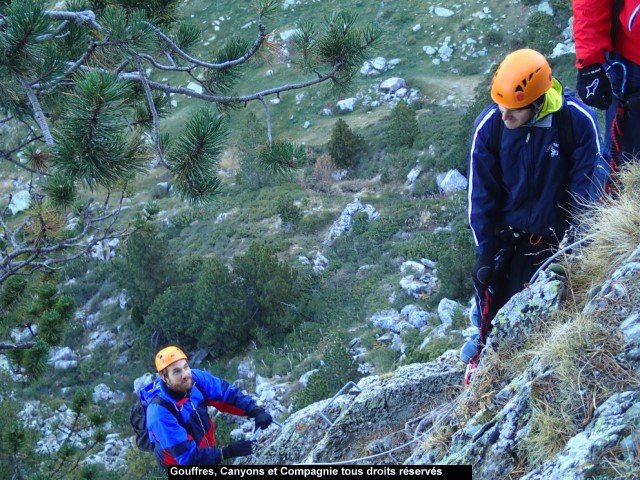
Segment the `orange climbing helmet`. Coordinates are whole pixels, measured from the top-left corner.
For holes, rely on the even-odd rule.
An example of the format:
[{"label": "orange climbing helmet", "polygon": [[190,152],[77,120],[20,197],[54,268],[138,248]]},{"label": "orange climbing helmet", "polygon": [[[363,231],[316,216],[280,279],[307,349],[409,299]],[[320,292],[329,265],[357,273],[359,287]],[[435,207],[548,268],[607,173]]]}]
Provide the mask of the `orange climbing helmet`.
[{"label": "orange climbing helmet", "polygon": [[187,357],[186,355],[182,350],[177,347],[173,346],[168,347],[164,348],[157,353],[155,359],[155,365],[158,372],[160,372],[170,365],[179,360],[185,359],[186,361]]},{"label": "orange climbing helmet", "polygon": [[552,71],[545,57],[540,53],[531,49],[519,49],[506,56],[494,74],[491,89],[491,97],[497,104],[510,109],[517,109],[526,107],[546,93],[552,86],[553,82]]}]

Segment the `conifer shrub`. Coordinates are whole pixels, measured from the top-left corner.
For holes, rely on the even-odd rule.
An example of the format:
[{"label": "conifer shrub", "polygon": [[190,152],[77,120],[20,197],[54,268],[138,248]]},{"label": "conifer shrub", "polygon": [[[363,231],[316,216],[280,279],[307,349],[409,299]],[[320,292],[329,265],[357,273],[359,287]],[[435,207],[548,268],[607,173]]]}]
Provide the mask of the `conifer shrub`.
[{"label": "conifer shrub", "polygon": [[389,131],[389,144],[400,147],[412,147],[419,133],[419,129],[415,109],[403,99],[391,110],[391,123]]},{"label": "conifer shrub", "polygon": [[295,204],[292,198],[288,196],[283,196],[278,200],[277,207],[278,214],[284,227],[289,230],[297,226],[302,217],[302,210],[297,206]]},{"label": "conifer shrub", "polygon": [[540,52],[545,55],[550,54],[556,43],[556,39],[561,32],[553,17],[543,12],[536,12],[530,16],[528,20],[526,33],[527,43],[529,47]]},{"label": "conifer shrub", "polygon": [[335,219],[335,213],[328,211],[315,212],[311,214],[304,215],[299,221],[297,229],[299,232],[307,235],[315,233],[328,228]]},{"label": "conifer shrub", "polygon": [[362,137],[354,133],[348,125],[343,119],[338,119],[333,127],[331,137],[327,145],[329,154],[338,167],[352,167],[356,165],[357,161],[357,156],[363,146],[364,141]]},{"label": "conifer shrub", "polygon": [[358,371],[358,366],[352,355],[345,347],[345,341],[337,338],[329,342],[327,349],[323,358],[323,362],[315,373],[310,377],[306,387],[299,393],[295,401],[294,405],[295,411],[323,399],[330,398],[336,393],[349,381],[357,382],[363,375]]}]

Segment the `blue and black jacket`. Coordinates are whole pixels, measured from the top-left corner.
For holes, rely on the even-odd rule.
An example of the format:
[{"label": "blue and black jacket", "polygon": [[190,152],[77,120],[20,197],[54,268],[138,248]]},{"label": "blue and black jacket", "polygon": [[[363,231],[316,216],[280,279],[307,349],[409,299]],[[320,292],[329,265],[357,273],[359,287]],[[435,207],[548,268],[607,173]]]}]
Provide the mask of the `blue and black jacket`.
[{"label": "blue and black jacket", "polygon": [[[474,127],[470,151],[468,201],[468,219],[472,232],[477,254],[493,256],[500,247],[497,233],[501,228],[509,227],[544,239],[553,244],[560,241],[569,225],[571,213],[580,209],[588,197],[594,169],[600,159],[601,146],[596,118],[591,110],[572,96],[565,97],[561,83],[554,79],[553,87],[547,92],[542,109],[534,120],[516,129],[498,128],[496,122],[501,122],[501,114],[496,104],[489,105],[477,118]],[[561,151],[559,133],[558,116],[552,114],[562,108],[564,101],[568,104],[575,143],[574,151]],[[502,132],[499,139],[495,139],[496,132]]]},{"label": "blue and black jacket", "polygon": [[[148,404],[146,415],[148,432],[151,440],[155,445],[154,453],[163,465],[199,465],[218,464],[222,459],[221,448],[215,448],[214,425],[207,412],[207,406],[213,406],[221,411],[241,416],[246,415],[257,406],[255,401],[227,382],[201,370],[191,369],[193,387],[188,396],[180,395],[168,388],[159,377],[140,391],[141,398]],[[158,394],[173,407],[179,415],[176,415],[160,404],[150,402]]]}]

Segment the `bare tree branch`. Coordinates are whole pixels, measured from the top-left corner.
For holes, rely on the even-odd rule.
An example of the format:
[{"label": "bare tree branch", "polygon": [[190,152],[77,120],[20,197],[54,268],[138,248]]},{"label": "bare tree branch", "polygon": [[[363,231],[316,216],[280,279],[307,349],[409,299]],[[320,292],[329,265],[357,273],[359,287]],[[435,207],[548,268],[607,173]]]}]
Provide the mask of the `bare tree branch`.
[{"label": "bare tree branch", "polygon": [[79,25],[87,25],[96,30],[100,31],[102,28],[96,21],[95,13],[91,10],[79,11],[67,11],[47,10],[45,14],[56,20],[63,20],[72,21]]},{"label": "bare tree branch", "polygon": [[[173,86],[148,80],[149,86],[155,90],[159,90],[168,93],[180,94],[213,103],[225,104],[234,103],[243,103],[258,100],[266,96],[277,94],[282,92],[307,88],[311,86],[319,84],[329,79],[335,78],[335,75],[341,67],[340,62],[332,67],[330,71],[324,74],[319,74],[317,78],[309,81],[275,87],[251,94],[239,96],[222,96],[203,94],[185,87]],[[143,83],[139,73],[125,73],[120,75],[120,79]]]},{"label": "bare tree branch", "polygon": [[2,341],[4,342],[0,342],[0,351],[13,350],[29,349],[35,346],[36,341],[31,341],[22,343],[18,343],[10,342]]},{"label": "bare tree branch", "polygon": [[37,123],[41,130],[46,144],[50,146],[54,145],[54,140],[50,130],[39,100],[33,89],[27,80],[19,76],[19,80],[26,93],[34,113]]},{"label": "bare tree branch", "polygon": [[154,104],[152,92],[142,66],[141,62],[138,62],[139,73],[145,92],[149,109],[152,115],[154,144],[160,162],[168,169],[170,169],[170,167],[166,160],[160,144],[160,135],[158,117],[157,111]]},{"label": "bare tree branch", "polygon": [[211,69],[218,70],[227,69],[244,63],[254,55],[267,38],[266,29],[262,21],[263,14],[261,13],[259,17],[258,26],[259,33],[253,45],[249,48],[245,54],[236,59],[220,63],[209,63],[191,56],[178,47],[172,40],[159,29],[150,23],[145,22],[156,34],[159,37],[168,44],[172,51],[179,55],[179,56],[195,65]]}]

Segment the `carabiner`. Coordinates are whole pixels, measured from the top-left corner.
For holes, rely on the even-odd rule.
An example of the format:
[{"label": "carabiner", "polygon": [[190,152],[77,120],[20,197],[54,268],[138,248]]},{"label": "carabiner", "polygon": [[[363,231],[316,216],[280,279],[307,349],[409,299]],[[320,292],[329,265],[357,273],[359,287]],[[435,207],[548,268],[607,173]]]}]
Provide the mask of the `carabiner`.
[{"label": "carabiner", "polygon": [[604,71],[607,72],[614,67],[618,66],[622,68],[623,75],[622,80],[620,91],[619,93],[613,92],[614,96],[624,99],[626,89],[627,75],[627,68],[625,64],[619,61],[615,61],[610,63]]}]

